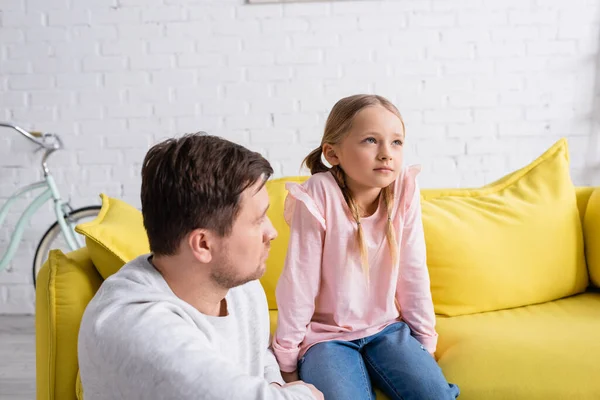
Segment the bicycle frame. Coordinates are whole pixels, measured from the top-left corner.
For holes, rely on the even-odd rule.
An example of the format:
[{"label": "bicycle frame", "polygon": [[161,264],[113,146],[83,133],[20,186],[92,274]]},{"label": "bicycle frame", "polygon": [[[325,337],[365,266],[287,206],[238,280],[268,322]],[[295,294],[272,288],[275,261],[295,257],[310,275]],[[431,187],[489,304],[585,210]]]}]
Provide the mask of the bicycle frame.
[{"label": "bicycle frame", "polygon": [[2,226],[10,208],[14,205],[19,198],[25,194],[38,189],[44,188],[43,192],[36,197],[27,207],[20,217],[14,228],[7,250],[0,261],[0,271],[6,268],[13,258],[16,252],[23,235],[25,228],[32,217],[42,205],[51,199],[54,199],[54,211],[62,232],[69,247],[73,250],[84,246],[80,239],[75,233],[72,224],[66,217],[69,211],[68,203],[62,201],[58,189],[52,176],[46,169],[44,180],[31,184],[20,189],[13,194],[0,209],[0,226]]}]

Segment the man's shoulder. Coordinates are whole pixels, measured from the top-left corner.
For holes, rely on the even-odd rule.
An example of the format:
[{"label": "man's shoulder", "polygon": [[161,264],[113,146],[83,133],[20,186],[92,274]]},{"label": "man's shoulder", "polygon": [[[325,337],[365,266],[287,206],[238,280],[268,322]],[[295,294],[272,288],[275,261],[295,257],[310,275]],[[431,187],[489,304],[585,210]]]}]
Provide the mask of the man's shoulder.
[{"label": "man's shoulder", "polygon": [[144,254],[126,263],[116,272],[110,276],[103,282],[94,298],[101,297],[113,292],[125,291],[132,293],[154,291],[165,291],[166,286],[162,284],[164,280],[159,272],[152,265],[149,260],[150,254]]},{"label": "man's shoulder", "polygon": [[143,254],[133,259],[126,263],[114,274],[110,276],[107,280],[109,280],[112,278],[133,279],[134,281],[137,277],[148,276],[152,276],[159,272],[153,267],[150,261],[151,254]]},{"label": "man's shoulder", "polygon": [[152,306],[156,309],[165,308],[173,308],[178,302],[159,272],[148,261],[148,255],[143,255],[127,263],[118,271],[105,280],[87,306],[83,316],[80,330],[84,332],[90,328],[89,334],[107,327],[124,326],[143,322],[139,318],[148,307]]}]

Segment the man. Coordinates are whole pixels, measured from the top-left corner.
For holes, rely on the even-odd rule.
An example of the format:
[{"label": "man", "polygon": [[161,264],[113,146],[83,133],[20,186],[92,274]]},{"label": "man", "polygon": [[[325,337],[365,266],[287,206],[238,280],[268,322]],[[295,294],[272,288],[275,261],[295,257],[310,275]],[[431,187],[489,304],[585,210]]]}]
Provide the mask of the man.
[{"label": "man", "polygon": [[120,399],[236,399],[262,400],[323,399],[322,394],[312,386],[299,381],[285,385],[274,356],[269,348],[269,317],[265,294],[257,279],[263,275],[271,241],[277,234],[266,214],[270,200],[264,185],[273,172],[269,163],[260,155],[229,141],[200,133],[167,140],[150,149],[143,162],[141,197],[143,218],[152,253],[133,260],[104,282],[84,313],[79,334],[78,355],[85,400]]}]

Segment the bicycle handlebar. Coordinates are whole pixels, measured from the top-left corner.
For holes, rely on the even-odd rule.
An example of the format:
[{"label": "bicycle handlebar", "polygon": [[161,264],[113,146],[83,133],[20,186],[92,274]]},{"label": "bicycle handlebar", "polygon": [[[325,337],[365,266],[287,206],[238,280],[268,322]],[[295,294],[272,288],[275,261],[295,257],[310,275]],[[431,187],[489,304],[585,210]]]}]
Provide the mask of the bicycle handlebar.
[{"label": "bicycle handlebar", "polygon": [[[6,127],[15,130],[32,142],[48,150],[56,150],[61,149],[63,145],[62,141],[57,134],[51,133],[47,133],[39,132],[35,131],[29,132],[18,126],[5,122],[0,122],[0,127]],[[46,138],[54,139],[51,141],[45,141]]]}]

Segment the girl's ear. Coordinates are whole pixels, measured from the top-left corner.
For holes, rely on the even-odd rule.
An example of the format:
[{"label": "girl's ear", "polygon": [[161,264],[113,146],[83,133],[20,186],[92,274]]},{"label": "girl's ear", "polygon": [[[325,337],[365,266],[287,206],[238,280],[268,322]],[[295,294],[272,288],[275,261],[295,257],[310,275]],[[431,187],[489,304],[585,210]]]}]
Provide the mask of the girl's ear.
[{"label": "girl's ear", "polygon": [[341,164],[340,163],[340,162],[335,149],[332,144],[326,143],[324,145],[323,143],[322,151],[325,158],[329,164],[333,166]]}]

